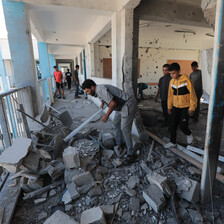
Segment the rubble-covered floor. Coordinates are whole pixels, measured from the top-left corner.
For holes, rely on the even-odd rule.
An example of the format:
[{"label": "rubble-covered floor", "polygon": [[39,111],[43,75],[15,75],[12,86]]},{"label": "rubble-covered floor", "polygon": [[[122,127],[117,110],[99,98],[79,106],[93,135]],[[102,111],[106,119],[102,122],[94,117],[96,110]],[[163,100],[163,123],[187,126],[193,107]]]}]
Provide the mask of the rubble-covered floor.
[{"label": "rubble-covered floor", "polygon": [[[116,157],[112,150],[108,151],[108,146],[106,151],[86,135],[89,129],[97,129],[98,133],[92,131],[90,134],[96,139],[101,140],[100,135],[107,133],[113,133],[111,120],[104,124],[99,119],[95,119],[95,123],[90,123],[82,132],[78,140],[73,141],[71,146],[77,147],[81,163],[81,168],[65,169],[64,174],[56,180],[63,180],[63,184],[34,198],[23,200],[23,195],[20,197],[12,223],[14,224],[43,223],[57,210],[61,210],[79,222],[82,213],[89,208],[107,205],[110,211],[104,213],[108,223],[112,223],[113,213],[113,205],[118,205],[113,222],[115,224],[133,224],[141,223],[145,224],[156,223],[168,223],[172,224],[177,222],[175,217],[178,217],[179,223],[213,223],[213,214],[214,216],[214,223],[224,223],[224,200],[223,185],[216,181],[214,200],[214,210],[212,214],[211,205],[202,208],[199,204],[194,202],[196,196],[192,198],[190,195],[194,181],[200,182],[200,173],[189,163],[178,157],[168,150],[166,150],[160,145],[155,142],[149,162],[146,160],[151,146],[152,140],[139,147],[136,161],[130,165],[119,164],[121,160]],[[53,106],[60,111],[68,110],[72,117],[75,123],[74,128],[78,126],[99,109],[93,103],[87,100],[82,95],[82,99],[74,100],[74,93],[70,93],[66,90],[66,99],[57,100]],[[67,187],[74,177],[83,171],[90,172],[94,179],[94,185],[90,189],[83,193],[76,199],[66,205],[63,202]],[[150,180],[156,175],[162,175],[164,182],[161,187],[166,183],[171,191],[165,194],[163,203],[154,192],[149,192],[158,200],[160,212],[156,213],[148,204],[143,196],[143,192],[150,187]],[[197,123],[193,131],[197,137],[194,143],[197,147],[202,148],[203,142],[203,135],[201,131],[196,132],[198,128],[198,124],[205,130],[204,124]],[[152,131],[158,136],[162,138],[163,136],[170,137],[167,129],[157,124],[157,128],[152,128]],[[35,199],[45,199],[42,203],[38,204],[33,203]],[[50,180],[50,176],[46,175],[41,178],[46,178],[45,185]],[[150,101],[144,102],[151,107]],[[178,143],[186,144],[184,140]],[[58,161],[63,161],[59,157]],[[198,198],[199,192],[196,193]]]}]

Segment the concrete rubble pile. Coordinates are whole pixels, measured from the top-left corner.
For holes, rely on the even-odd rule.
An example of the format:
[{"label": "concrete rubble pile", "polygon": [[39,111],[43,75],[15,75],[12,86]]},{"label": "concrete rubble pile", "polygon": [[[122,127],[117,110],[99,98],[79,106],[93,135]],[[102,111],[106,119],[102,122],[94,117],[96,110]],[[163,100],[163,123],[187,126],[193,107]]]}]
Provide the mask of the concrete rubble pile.
[{"label": "concrete rubble pile", "polygon": [[[133,142],[137,152],[141,149],[141,156],[132,164],[128,165],[124,165],[122,158],[117,157],[116,153],[114,136],[109,133],[105,133],[97,135],[97,131],[94,131],[95,135],[91,138],[83,132],[78,134],[69,146],[64,146],[60,157],[56,158],[49,152],[43,148],[35,148],[31,140],[26,138],[20,138],[16,140],[11,147],[4,151],[0,157],[0,165],[6,169],[11,173],[10,177],[16,184],[20,184],[23,191],[23,200],[29,200],[31,205],[36,206],[50,202],[46,211],[40,210],[36,222],[48,224],[77,223],[86,224],[97,223],[101,224],[112,223],[138,223],[138,219],[143,223],[175,223],[177,218],[183,223],[187,220],[191,223],[203,223],[203,218],[194,205],[199,202],[199,183],[185,175],[181,174],[178,169],[180,161],[174,154],[167,150],[160,151],[155,145],[149,162],[146,158],[149,151],[150,145],[143,147],[140,140],[134,135]],[[176,199],[176,208],[177,216],[176,218],[170,205],[171,198],[175,195]],[[186,166],[185,162],[181,161],[182,166]],[[12,153],[14,157],[8,155]]]}]

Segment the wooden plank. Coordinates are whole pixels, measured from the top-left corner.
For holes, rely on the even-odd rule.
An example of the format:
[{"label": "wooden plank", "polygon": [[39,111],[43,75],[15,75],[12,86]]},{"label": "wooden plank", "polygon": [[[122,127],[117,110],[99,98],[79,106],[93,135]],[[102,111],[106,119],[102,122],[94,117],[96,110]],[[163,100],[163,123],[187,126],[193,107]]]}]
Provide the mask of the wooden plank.
[{"label": "wooden plank", "polygon": [[10,180],[10,178],[8,178],[1,192],[0,193],[0,207],[2,208],[4,207],[5,209],[3,219],[3,224],[10,224],[12,220],[16,206],[20,196],[21,192],[21,188],[19,184],[17,186],[13,187],[8,187],[8,185],[10,185],[13,180]]},{"label": "wooden plank", "polygon": [[[193,146],[188,145],[186,149],[199,154],[202,155],[204,155],[204,150],[198,148]],[[224,157],[223,156],[219,156],[218,160],[219,158],[219,161],[224,162]]]},{"label": "wooden plank", "polygon": [[[202,165],[204,165],[198,161],[190,156],[181,151],[177,150],[179,149],[173,148],[168,149],[173,152],[175,154],[184,159],[190,163],[194,165],[200,169],[202,169]],[[162,145],[164,145],[167,143],[155,135],[148,131],[149,136],[156,141]],[[219,181],[224,184],[224,176],[219,173],[216,173],[216,179]]]},{"label": "wooden plank", "polygon": [[103,78],[112,79],[112,58],[103,58]]}]

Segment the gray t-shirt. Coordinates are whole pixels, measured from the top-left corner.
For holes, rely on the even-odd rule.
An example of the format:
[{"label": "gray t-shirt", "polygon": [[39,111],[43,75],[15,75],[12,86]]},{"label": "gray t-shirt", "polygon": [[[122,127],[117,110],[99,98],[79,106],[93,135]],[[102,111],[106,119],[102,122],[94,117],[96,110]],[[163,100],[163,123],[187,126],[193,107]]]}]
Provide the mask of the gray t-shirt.
[{"label": "gray t-shirt", "polygon": [[114,100],[117,104],[114,110],[116,111],[120,111],[126,102],[128,101],[129,97],[127,93],[123,91],[118,88],[111,85],[97,85],[96,88],[95,93],[95,97],[97,97],[103,102],[108,105],[109,105],[112,100]]},{"label": "gray t-shirt", "polygon": [[197,96],[202,96],[203,92],[202,81],[202,77],[201,70],[197,70],[199,71],[193,72],[190,74],[190,78],[192,81],[194,85],[195,91]]},{"label": "gray t-shirt", "polygon": [[78,82],[79,83],[78,71],[76,69],[74,72],[74,76],[75,78]]},{"label": "gray t-shirt", "polygon": [[168,97],[169,84],[171,79],[172,79],[170,75],[165,75],[159,79],[159,84],[158,84],[160,91],[160,96],[162,101],[167,101]]}]

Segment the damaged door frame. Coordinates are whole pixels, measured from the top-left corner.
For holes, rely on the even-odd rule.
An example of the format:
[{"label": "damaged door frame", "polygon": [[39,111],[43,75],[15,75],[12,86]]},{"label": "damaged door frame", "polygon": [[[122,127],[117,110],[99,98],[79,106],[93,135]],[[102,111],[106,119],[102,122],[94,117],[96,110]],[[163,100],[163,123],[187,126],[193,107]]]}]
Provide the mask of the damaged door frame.
[{"label": "damaged door frame", "polygon": [[216,10],[215,31],[214,45],[212,74],[211,79],[212,83],[210,97],[208,114],[207,123],[205,143],[204,152],[204,157],[202,174],[201,183],[201,202],[204,203],[212,202],[212,195],[214,191],[214,185],[216,173],[218,157],[219,156],[222,131],[224,110],[224,0],[217,0]]}]

